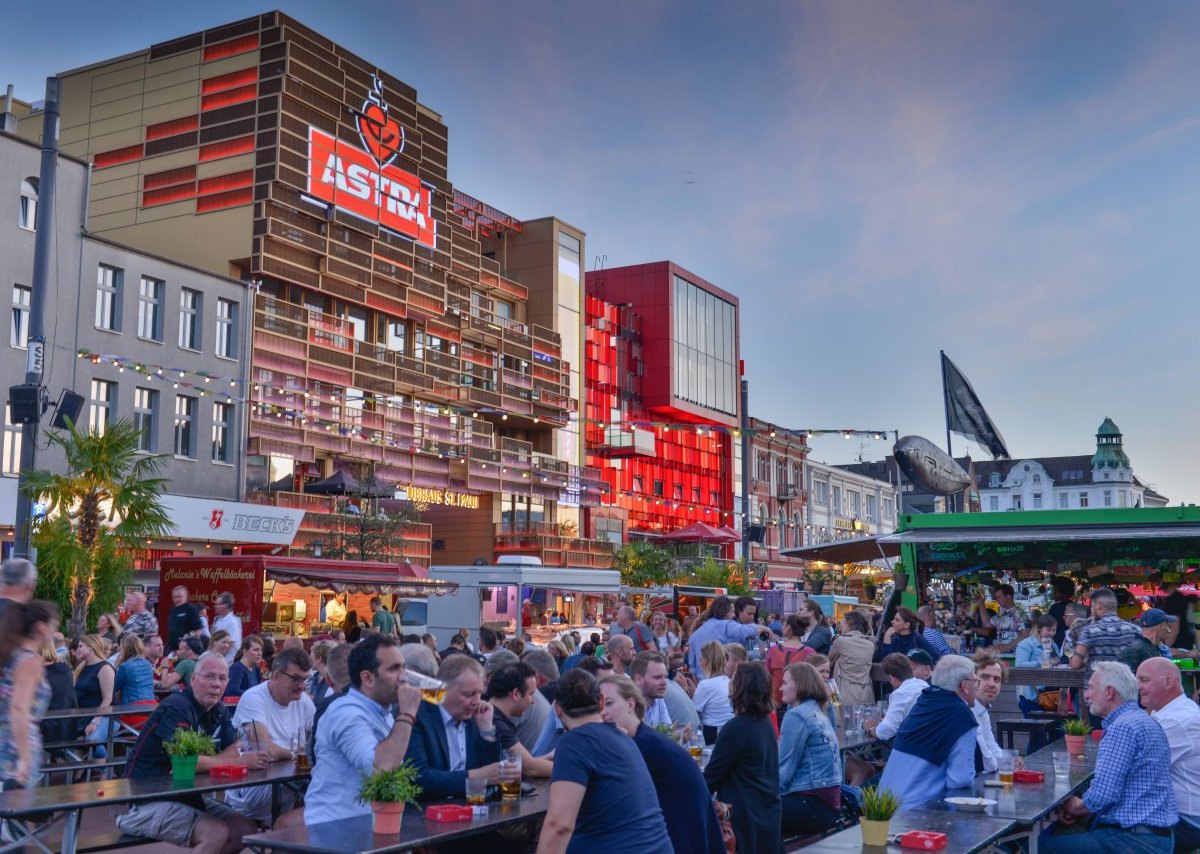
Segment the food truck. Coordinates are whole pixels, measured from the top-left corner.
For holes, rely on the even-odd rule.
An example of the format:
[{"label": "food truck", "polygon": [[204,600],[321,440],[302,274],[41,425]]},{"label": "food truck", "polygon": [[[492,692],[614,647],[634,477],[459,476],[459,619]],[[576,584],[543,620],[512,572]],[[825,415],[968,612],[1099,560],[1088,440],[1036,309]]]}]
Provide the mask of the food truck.
[{"label": "food truck", "polygon": [[211,604],[219,593],[231,592],[235,600],[234,609],[243,622],[243,636],[266,631],[274,636],[312,637],[339,628],[326,619],[326,604],[337,595],[345,594],[345,609],[370,623],[370,599],[378,595],[389,609],[396,598],[422,596],[434,599],[454,591],[454,582],[427,578],[424,568],[412,565],[262,555],[169,557],[160,560],[161,582],[157,616],[162,630],[166,632],[172,589],[180,584],[189,590],[189,602],[207,608],[210,626],[216,615]]},{"label": "food truck", "polygon": [[[548,567],[523,563],[508,563],[499,565],[435,566],[430,568],[430,580],[456,586],[454,594],[429,598],[427,609],[428,629],[443,643],[462,628],[468,629],[471,644],[476,644],[480,626],[503,630],[510,636],[519,635],[522,629],[530,633],[535,643],[542,644],[569,628],[600,631],[600,625],[617,601],[621,588],[619,571],[612,570]],[[555,622],[538,618],[552,613],[560,615]]]}]

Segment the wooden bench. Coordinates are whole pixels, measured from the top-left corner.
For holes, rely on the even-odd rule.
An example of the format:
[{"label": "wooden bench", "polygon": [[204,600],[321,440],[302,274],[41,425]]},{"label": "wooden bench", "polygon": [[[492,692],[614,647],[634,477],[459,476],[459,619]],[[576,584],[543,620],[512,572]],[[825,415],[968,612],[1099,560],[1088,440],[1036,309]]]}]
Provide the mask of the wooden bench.
[{"label": "wooden bench", "polygon": [[115,758],[72,760],[46,764],[42,769],[42,785],[50,785],[50,775],[59,773],[76,774],[83,771],[85,780],[92,780],[94,771],[104,772],[104,777],[108,776],[107,772],[115,768],[123,767],[126,763],[126,757]]},{"label": "wooden bench", "polygon": [[1007,719],[993,721],[997,741],[1002,748],[1015,749],[1015,736],[1019,733],[1025,734],[1031,740],[1035,734],[1043,735],[1047,742],[1054,740],[1057,736],[1059,729],[1059,720],[1056,716],[1051,718],[1033,718]]}]

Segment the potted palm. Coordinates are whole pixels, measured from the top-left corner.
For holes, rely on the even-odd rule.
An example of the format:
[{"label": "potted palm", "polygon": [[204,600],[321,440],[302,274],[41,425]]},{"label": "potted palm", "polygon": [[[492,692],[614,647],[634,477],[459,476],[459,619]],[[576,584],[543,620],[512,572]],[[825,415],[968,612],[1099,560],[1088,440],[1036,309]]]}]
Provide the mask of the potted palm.
[{"label": "potted palm", "polygon": [[860,821],[862,839],[864,846],[876,846],[883,847],[887,845],[890,832],[890,820],[900,807],[900,799],[891,790],[874,787],[865,787],[861,793],[861,803],[862,815]]},{"label": "potted palm", "polygon": [[1079,719],[1068,719],[1063,722],[1064,737],[1069,755],[1084,755],[1084,746],[1086,737],[1092,732],[1092,728],[1087,721]]},{"label": "potted palm", "polygon": [[893,566],[893,579],[896,591],[902,591],[906,589],[908,581],[908,572],[907,567],[903,561],[897,561]]},{"label": "potted palm", "polygon": [[171,758],[172,776],[176,782],[194,783],[198,758],[202,755],[208,756],[215,755],[216,748],[212,738],[205,734],[188,728],[181,723],[170,739],[163,744],[164,750]]},{"label": "potted palm", "polygon": [[395,769],[377,771],[364,779],[360,788],[358,800],[371,806],[374,819],[374,830],[375,834],[399,835],[405,803],[415,803],[422,790],[416,782],[417,769],[407,761]]}]

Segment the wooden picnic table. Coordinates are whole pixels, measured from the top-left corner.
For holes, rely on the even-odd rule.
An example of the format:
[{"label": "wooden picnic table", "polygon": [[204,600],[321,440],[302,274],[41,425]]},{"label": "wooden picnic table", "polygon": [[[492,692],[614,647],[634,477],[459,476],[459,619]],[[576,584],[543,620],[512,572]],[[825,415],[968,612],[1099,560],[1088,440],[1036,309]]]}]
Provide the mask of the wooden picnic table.
[{"label": "wooden picnic table", "polygon": [[[156,709],[157,702],[153,705],[147,703],[139,704],[121,704],[90,708],[73,708],[47,711],[42,717],[42,721],[81,719],[96,717],[107,718],[129,716],[148,716]],[[125,731],[134,736],[139,734],[138,730],[118,719],[116,726],[110,726],[105,745],[108,756],[113,754],[114,741],[119,729]],[[238,697],[229,697],[223,701],[228,709],[236,708]],[[54,749],[54,745],[50,744],[47,749]]]},{"label": "wooden picnic table", "polygon": [[[938,832],[947,834],[947,845],[940,854],[971,854],[985,849],[1009,832],[1015,824],[1014,820],[980,814],[958,813],[915,809],[898,812],[891,820],[890,830],[892,834],[900,834],[913,830],[921,830]],[[842,854],[842,852],[885,851],[895,854],[909,854],[914,849],[905,849],[894,843],[884,848],[868,848],[863,844],[860,825],[855,826],[823,838],[804,847],[805,854]]]},{"label": "wooden picnic table", "polygon": [[286,784],[307,780],[310,772],[298,772],[293,761],[274,763],[264,770],[251,771],[243,778],[214,777],[203,773],[197,774],[194,783],[180,783],[169,777],[142,779],[121,778],[92,782],[0,791],[0,818],[21,820],[54,812],[64,814],[29,832],[18,821],[9,826],[21,828],[27,834],[21,843],[32,843],[45,852],[50,851],[38,836],[62,819],[64,826],[60,854],[76,854],[80,817],[83,810],[95,807],[154,802],[171,796],[204,794],[249,786],[272,785],[272,813],[277,815],[280,787]]},{"label": "wooden picnic table", "polygon": [[[488,815],[475,817],[468,821],[447,823],[426,821],[424,814],[425,803],[419,809],[409,805],[404,811],[400,835],[378,835],[373,832],[373,817],[369,815],[348,819],[251,835],[244,838],[244,844],[256,852],[280,851],[304,854],[388,854],[425,846],[436,846],[496,829],[503,826],[544,816],[548,804],[549,780],[529,781],[537,791],[512,802],[488,802]],[[439,804],[465,804],[464,798],[435,801]]]}]

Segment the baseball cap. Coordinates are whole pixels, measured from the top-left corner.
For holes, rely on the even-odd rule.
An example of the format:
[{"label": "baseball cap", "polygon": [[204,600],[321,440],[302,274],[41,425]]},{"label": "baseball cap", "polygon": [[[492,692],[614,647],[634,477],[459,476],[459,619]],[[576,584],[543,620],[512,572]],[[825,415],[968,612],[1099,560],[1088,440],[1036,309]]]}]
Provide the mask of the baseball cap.
[{"label": "baseball cap", "polygon": [[913,649],[908,654],[909,661],[931,667],[934,663],[929,653],[921,649]]},{"label": "baseball cap", "polygon": [[1141,625],[1145,627],[1154,627],[1169,622],[1177,622],[1179,618],[1176,616],[1168,614],[1162,610],[1157,608],[1150,608],[1142,613],[1140,620]]}]

